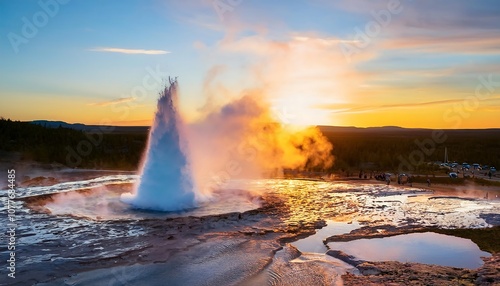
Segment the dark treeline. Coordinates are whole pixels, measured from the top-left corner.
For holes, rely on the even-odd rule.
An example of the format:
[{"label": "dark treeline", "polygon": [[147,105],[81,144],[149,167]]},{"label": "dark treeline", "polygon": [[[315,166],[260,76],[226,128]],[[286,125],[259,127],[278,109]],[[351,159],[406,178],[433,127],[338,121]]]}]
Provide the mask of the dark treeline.
[{"label": "dark treeline", "polygon": [[405,172],[407,167],[403,162],[407,162],[417,171],[422,173],[435,172],[439,169],[436,165],[428,164],[430,162],[444,161],[446,146],[449,162],[455,161],[460,164],[466,162],[472,165],[474,163],[485,164],[498,167],[500,163],[500,130],[444,130],[445,139],[441,144],[433,140],[432,130],[423,130],[404,129],[396,131],[384,131],[380,130],[376,132],[368,130],[364,132],[331,132],[323,130],[323,133],[327,136],[334,146],[333,154],[335,159],[334,171],[358,171],[362,169],[366,170],[389,171],[398,172],[401,163]]},{"label": "dark treeline", "polygon": [[[333,153],[335,160],[332,170],[326,170],[335,172],[386,171],[397,172],[403,158],[412,164],[411,153],[415,154],[413,162],[421,163],[418,154],[423,154],[425,163],[412,165],[419,173],[432,172],[439,172],[436,167],[426,163],[433,161],[443,161],[445,146],[448,151],[448,157],[450,161],[486,164],[493,166],[500,167],[500,130],[449,130],[445,131],[447,138],[444,142],[426,147],[434,147],[433,151],[426,154],[415,142],[432,141],[432,130],[414,129],[346,129],[338,128],[334,130],[326,128],[320,128],[334,146]],[[13,152],[20,152],[22,160],[31,160],[44,163],[59,163],[69,167],[107,169],[136,170],[146,146],[147,136],[146,130],[139,132],[103,133],[98,130],[90,131],[84,131],[61,127],[57,128],[50,128],[30,123],[0,119],[0,151]]]},{"label": "dark treeline", "polygon": [[138,165],[147,140],[147,134],[104,134],[97,129],[97,133],[87,132],[61,127],[57,128],[49,128],[31,123],[7,120],[2,118],[0,122],[0,150],[8,152],[20,152],[22,160],[31,160],[43,163],[59,163],[68,167],[106,169],[135,170]]}]

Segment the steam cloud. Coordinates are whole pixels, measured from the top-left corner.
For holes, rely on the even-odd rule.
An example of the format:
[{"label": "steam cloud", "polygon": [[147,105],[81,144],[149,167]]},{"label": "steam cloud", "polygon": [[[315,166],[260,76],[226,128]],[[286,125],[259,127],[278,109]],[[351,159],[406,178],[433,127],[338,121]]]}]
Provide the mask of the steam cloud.
[{"label": "steam cloud", "polygon": [[222,187],[230,180],[242,178],[259,178],[279,175],[284,168],[298,169],[329,168],[333,162],[333,158],[331,154],[332,146],[329,142],[316,127],[300,127],[287,126],[277,122],[266,99],[257,91],[250,91],[243,96],[211,112],[203,119],[188,126],[187,134],[194,178],[199,188],[198,193],[198,199],[202,199],[213,191]]},{"label": "steam cloud", "polygon": [[332,146],[317,128],[309,127],[300,129],[284,126],[275,120],[265,99],[258,91],[253,91],[208,113],[203,119],[186,126],[177,111],[177,82],[171,80],[170,85],[165,88],[158,102],[158,108],[148,142],[148,147],[142,169],[142,174],[135,193],[122,195],[122,201],[139,208],[167,211],[176,211],[194,207],[200,202],[211,200],[213,191],[219,191],[231,180],[242,178],[258,178],[277,175],[285,168],[301,169],[322,168],[330,167],[333,162],[331,155]]}]

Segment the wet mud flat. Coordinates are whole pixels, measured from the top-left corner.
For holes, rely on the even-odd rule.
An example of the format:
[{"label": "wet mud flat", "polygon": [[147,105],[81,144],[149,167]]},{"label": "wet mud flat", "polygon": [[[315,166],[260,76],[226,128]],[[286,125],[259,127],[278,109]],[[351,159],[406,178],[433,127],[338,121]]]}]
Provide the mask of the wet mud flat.
[{"label": "wet mud flat", "polygon": [[263,180],[255,183],[264,191],[258,195],[263,204],[259,208],[247,211],[198,217],[194,216],[116,219],[110,220],[49,213],[34,209],[30,205],[40,206],[50,195],[36,199],[19,201],[17,207],[20,219],[17,252],[19,256],[16,279],[4,285],[136,285],[141,284],[158,285],[343,285],[436,285],[492,285],[499,282],[499,254],[493,254],[479,269],[468,269],[412,263],[390,262],[354,262],[330,253],[302,253],[289,243],[309,236],[326,226],[326,220],[347,221],[357,220],[363,226],[347,234],[329,237],[325,242],[409,233],[432,229],[490,228],[498,223],[499,205],[497,201],[463,200],[452,198],[430,198],[434,195],[427,190],[398,188],[384,185],[284,180]]},{"label": "wet mud flat", "polygon": [[268,199],[275,202],[251,211],[201,217],[183,217],[160,219],[121,220],[103,221],[67,216],[54,216],[19,206],[19,212],[24,212],[24,220],[18,224],[25,226],[19,229],[19,241],[17,252],[20,258],[16,267],[16,278],[5,285],[136,285],[140,282],[150,285],[185,285],[232,285],[240,283],[261,272],[271,263],[275,253],[281,249],[280,239],[293,237],[299,234],[312,233],[322,225],[318,222],[303,222],[300,227],[288,228],[280,220],[277,206],[281,204],[278,200]]}]

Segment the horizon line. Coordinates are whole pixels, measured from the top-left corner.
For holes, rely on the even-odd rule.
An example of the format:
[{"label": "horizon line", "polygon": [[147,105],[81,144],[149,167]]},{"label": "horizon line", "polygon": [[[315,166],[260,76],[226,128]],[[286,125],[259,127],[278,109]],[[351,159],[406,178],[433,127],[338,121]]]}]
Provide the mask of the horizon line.
[{"label": "horizon line", "polygon": [[[471,128],[449,128],[427,127],[409,127],[392,125],[374,126],[364,126],[342,125],[327,125],[320,124],[316,125],[308,125],[311,126],[322,127],[345,128],[367,129],[380,128],[387,128],[408,129],[431,130],[496,130],[496,129],[500,130],[500,126],[498,127]],[[71,123],[66,121],[60,120],[49,120],[45,119],[27,120],[13,120],[9,118],[4,118],[0,116],[0,118],[7,120],[23,122],[27,122],[29,123],[39,121],[56,122],[60,122],[71,125],[99,126],[104,126],[127,127],[150,127],[153,125],[124,125],[118,124],[112,125],[92,124],[77,122]]]}]

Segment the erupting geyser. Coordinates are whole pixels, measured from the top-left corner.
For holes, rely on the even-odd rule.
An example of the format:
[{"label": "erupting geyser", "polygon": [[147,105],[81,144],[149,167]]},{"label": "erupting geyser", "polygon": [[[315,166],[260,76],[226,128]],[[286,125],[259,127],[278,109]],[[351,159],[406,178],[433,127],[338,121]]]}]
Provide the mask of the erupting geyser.
[{"label": "erupting geyser", "polygon": [[187,153],[187,149],[181,135],[182,121],[176,110],[176,95],[177,81],[169,79],[169,86],[166,86],[158,100],[157,109],[153,125],[150,131],[146,155],[143,164],[141,172],[141,177],[138,183],[134,194],[122,194],[121,200],[137,208],[165,211],[176,211],[196,207],[195,201],[194,186],[191,174]]}]

